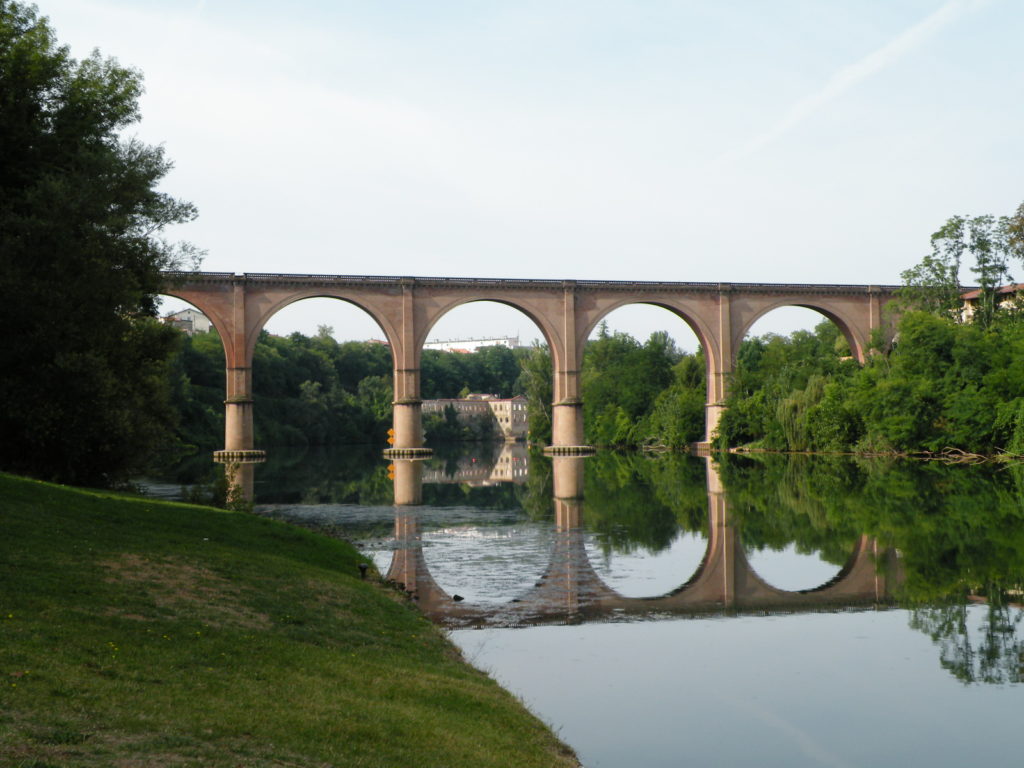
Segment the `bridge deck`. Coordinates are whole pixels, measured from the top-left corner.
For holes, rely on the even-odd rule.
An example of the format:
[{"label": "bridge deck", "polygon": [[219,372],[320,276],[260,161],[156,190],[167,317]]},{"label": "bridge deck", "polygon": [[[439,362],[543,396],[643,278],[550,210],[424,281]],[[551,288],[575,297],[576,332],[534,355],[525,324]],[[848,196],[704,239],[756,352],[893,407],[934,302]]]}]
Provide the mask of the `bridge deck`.
[{"label": "bridge deck", "polygon": [[581,290],[649,290],[655,292],[692,292],[793,293],[830,294],[866,293],[891,294],[901,287],[897,285],[768,283],[738,283],[679,281],[616,281],[555,279],[495,278],[309,274],[275,273],[244,273],[168,271],[163,274],[170,280],[188,282],[242,282],[256,284],[317,284],[379,286],[397,286],[402,285],[488,287],[531,289],[545,289],[571,287]]}]

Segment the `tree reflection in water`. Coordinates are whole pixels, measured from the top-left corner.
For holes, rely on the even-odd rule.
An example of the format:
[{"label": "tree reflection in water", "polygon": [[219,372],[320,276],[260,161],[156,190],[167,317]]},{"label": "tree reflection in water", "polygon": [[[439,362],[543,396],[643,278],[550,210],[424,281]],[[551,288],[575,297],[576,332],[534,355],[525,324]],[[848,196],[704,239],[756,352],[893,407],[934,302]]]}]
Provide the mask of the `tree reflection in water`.
[{"label": "tree reflection in water", "polygon": [[640,549],[653,553],[668,549],[681,531],[707,534],[707,483],[704,462],[688,456],[670,453],[651,455],[632,453],[603,452],[585,460],[584,522],[588,530],[598,535],[602,551],[606,556],[613,552],[628,554]]},{"label": "tree reflection in water", "polygon": [[1018,638],[1017,631],[1024,614],[1020,607],[990,602],[983,608],[966,600],[945,605],[919,607],[911,610],[910,626],[928,635],[940,648],[940,664],[963,683],[987,683],[996,684],[1019,683],[1024,681],[1024,641]]},{"label": "tree reflection in water", "polygon": [[940,648],[941,665],[964,683],[1018,683],[1024,673],[1024,641],[1017,636],[1024,614],[1019,604],[1024,586],[1024,465],[949,466],[942,463],[885,459],[764,455],[755,458],[728,456],[721,463],[722,478],[747,545],[757,547],[794,541],[798,547],[817,548],[832,562],[838,562],[849,536],[863,533],[900,552],[903,581],[897,596],[910,612],[910,627],[927,634]]},{"label": "tree reflection in water", "polygon": [[[682,531],[709,537],[709,509],[719,503],[744,552],[792,548],[842,568],[865,535],[881,551],[898,551],[900,576],[895,596],[909,611],[910,625],[939,645],[942,666],[965,683],[1021,683],[1024,643],[1020,638],[1024,584],[1024,465],[945,466],[939,463],[873,458],[764,455],[716,457],[708,468],[706,460],[675,454],[623,454],[605,452],[584,461],[584,490],[576,501],[581,529],[604,555],[639,553],[665,554]],[[262,510],[301,523],[315,519],[300,510],[327,509],[339,516],[336,526],[322,515],[315,516],[320,529],[333,535],[359,536],[341,520],[361,508],[363,518],[392,513],[387,463],[365,452],[343,456],[311,454],[258,469],[257,492],[279,504]],[[551,460],[533,451],[528,456],[529,475],[519,483],[482,487],[436,484],[424,486],[419,497],[434,519],[442,519],[446,509],[459,509],[460,525],[472,525],[471,508],[503,510],[529,524],[554,526],[556,502]],[[384,519],[363,528],[379,539]],[[275,490],[271,481],[277,475],[289,481]],[[725,496],[707,487],[712,476]]]}]

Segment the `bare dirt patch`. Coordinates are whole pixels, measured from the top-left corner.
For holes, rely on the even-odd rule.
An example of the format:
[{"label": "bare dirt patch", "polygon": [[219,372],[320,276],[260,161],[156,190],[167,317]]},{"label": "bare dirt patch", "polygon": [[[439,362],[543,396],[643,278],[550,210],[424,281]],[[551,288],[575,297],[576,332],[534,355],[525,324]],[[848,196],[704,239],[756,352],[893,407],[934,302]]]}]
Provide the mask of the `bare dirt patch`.
[{"label": "bare dirt patch", "polygon": [[[105,581],[130,587],[136,592],[141,590],[155,608],[197,618],[213,626],[232,626],[254,629],[270,627],[272,622],[268,615],[244,607],[242,591],[229,580],[208,569],[189,562],[182,558],[167,557],[153,558],[127,552],[119,557],[99,562],[109,573]],[[110,606],[108,614],[135,620],[146,620],[136,611],[130,611],[117,606]]]}]

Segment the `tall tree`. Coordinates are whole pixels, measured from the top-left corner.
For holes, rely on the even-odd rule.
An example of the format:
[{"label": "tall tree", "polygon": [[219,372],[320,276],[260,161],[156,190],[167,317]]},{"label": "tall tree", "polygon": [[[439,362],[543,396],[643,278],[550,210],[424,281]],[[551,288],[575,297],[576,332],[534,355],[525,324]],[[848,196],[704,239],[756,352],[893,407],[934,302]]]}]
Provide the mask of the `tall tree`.
[{"label": "tall tree", "polygon": [[33,6],[0,0],[0,326],[5,330],[0,355],[0,467],[81,484],[109,484],[131,472],[169,438],[165,365],[175,343],[175,333],[154,320],[162,269],[180,266],[199,255],[189,244],[170,244],[160,235],[167,226],[193,220],[196,208],[155,189],[171,167],[162,150],[121,134],[139,119],[140,74],[96,53],[76,62]]},{"label": "tall tree", "polygon": [[932,250],[918,265],[900,274],[904,281],[901,297],[907,306],[959,319],[963,303],[959,277],[965,254],[973,258],[970,270],[976,277],[980,291],[972,321],[983,326],[990,325],[999,311],[998,288],[1011,281],[1010,260],[1024,260],[1024,202],[1012,215],[997,217],[990,215],[952,217],[931,236]]}]

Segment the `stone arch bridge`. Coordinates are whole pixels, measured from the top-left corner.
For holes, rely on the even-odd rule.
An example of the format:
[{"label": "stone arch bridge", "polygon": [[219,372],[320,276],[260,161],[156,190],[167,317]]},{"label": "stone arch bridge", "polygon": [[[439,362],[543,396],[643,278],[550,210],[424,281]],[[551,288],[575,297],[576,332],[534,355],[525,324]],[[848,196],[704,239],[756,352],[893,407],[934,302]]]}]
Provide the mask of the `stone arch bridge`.
[{"label": "stone arch bridge", "polygon": [[191,303],[210,319],[223,341],[226,361],[225,453],[241,458],[253,450],[252,363],[256,339],[268,320],[278,311],[295,302],[314,297],[338,298],[362,308],[379,325],[393,352],[395,456],[414,456],[424,451],[420,411],[420,359],[422,347],[436,321],[456,307],[474,301],[496,301],[524,312],[536,325],[550,348],[553,363],[552,448],[555,453],[570,454],[584,450],[580,374],[585,340],[609,312],[629,304],[650,304],[669,310],[690,326],[706,353],[707,370],[706,438],[717,426],[739,344],[757,319],[779,307],[796,306],[814,309],[835,322],[848,341],[853,355],[863,363],[872,331],[882,324],[882,307],[892,296],[897,286],[501,279],[310,275],[250,273],[165,272],[162,293]]}]

